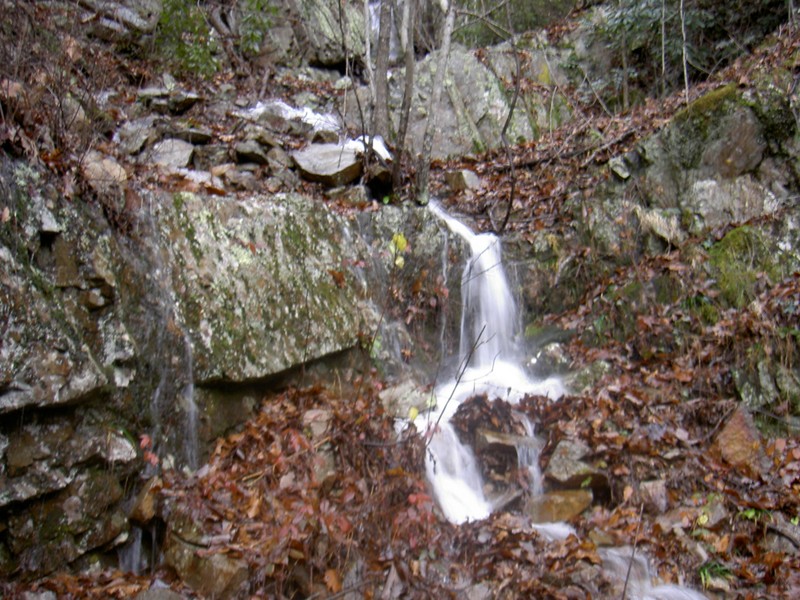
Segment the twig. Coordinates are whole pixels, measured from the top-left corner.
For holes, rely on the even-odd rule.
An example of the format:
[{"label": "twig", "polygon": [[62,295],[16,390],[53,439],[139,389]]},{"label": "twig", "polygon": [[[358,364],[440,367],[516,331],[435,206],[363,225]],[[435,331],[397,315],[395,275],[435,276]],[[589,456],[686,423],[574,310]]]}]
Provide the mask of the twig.
[{"label": "twig", "polygon": [[[486,328],[486,325],[484,325],[472,345],[467,355],[459,366],[459,370],[452,390],[448,398],[439,412],[439,415],[433,427],[438,427],[447,407],[452,400],[459,385],[466,371],[470,361],[475,351],[481,342],[480,341]],[[432,436],[427,441],[425,446],[426,448],[431,444]]]},{"label": "twig", "polygon": [[643,502],[640,506],[639,518],[634,538],[631,555],[622,592],[621,600],[625,600],[627,588],[638,543],[638,537],[641,527],[644,503]]}]

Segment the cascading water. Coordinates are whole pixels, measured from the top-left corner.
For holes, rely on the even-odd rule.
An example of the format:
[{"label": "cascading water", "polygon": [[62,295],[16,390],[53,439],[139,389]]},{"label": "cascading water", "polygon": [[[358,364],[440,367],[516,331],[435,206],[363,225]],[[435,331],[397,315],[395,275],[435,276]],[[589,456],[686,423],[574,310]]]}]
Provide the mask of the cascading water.
[{"label": "cascading water", "polygon": [[[154,368],[153,377],[155,386],[150,399],[149,414],[152,423],[148,434],[153,442],[150,449],[156,457],[167,458],[173,450],[177,455],[177,463],[194,470],[199,466],[198,409],[195,399],[192,340],[182,324],[170,271],[167,266],[170,262],[166,257],[166,246],[158,244],[159,235],[155,216],[151,207],[141,213],[142,222],[150,228],[150,239],[157,241],[145,247],[142,256],[148,267],[151,304],[147,323],[151,329],[148,336],[153,341],[148,348]],[[129,542],[118,549],[119,566],[123,570],[138,574],[156,562],[154,556],[147,556],[146,545],[154,553],[156,533],[153,526],[148,532],[133,524],[130,533]],[[148,463],[142,474],[145,479],[157,475],[158,466]],[[126,500],[129,507],[136,500],[134,495]],[[167,425],[164,417],[171,418],[175,421]]]},{"label": "cascading water", "polygon": [[[462,444],[449,421],[461,402],[477,394],[487,393],[490,398],[501,397],[514,404],[527,394],[545,395],[555,400],[565,393],[562,382],[557,377],[539,381],[529,378],[516,361],[518,354],[515,344],[517,318],[516,305],[503,269],[500,240],[492,234],[476,234],[462,223],[451,217],[437,204],[431,203],[430,210],[467,243],[471,253],[462,278],[462,309],[461,342],[458,372],[453,379],[435,387],[436,408],[415,420],[416,429],[424,431],[427,440],[426,471],[435,496],[447,519],[456,524],[488,517],[494,505],[483,493],[482,480],[476,459],[470,448]],[[647,561],[629,550],[606,548],[600,550],[606,574],[609,578],[627,586],[626,598],[641,600],[702,600],[705,596],[687,588],[674,585],[653,586]],[[529,471],[531,493],[542,494],[542,478],[538,463],[539,453],[535,444],[518,447],[519,468]],[[562,539],[576,532],[564,522],[532,525],[545,539]],[[529,437],[534,437],[533,424],[523,415],[518,415]],[[633,574],[628,571],[629,563],[635,567]]]},{"label": "cascading water", "polygon": [[525,394],[540,394],[555,399],[565,393],[561,381],[555,378],[539,381],[531,380],[518,364],[515,338],[517,319],[516,305],[503,268],[500,239],[491,234],[476,234],[462,223],[451,217],[437,204],[431,203],[430,210],[469,245],[471,255],[462,278],[462,317],[459,365],[455,378],[435,387],[436,409],[416,419],[417,429],[427,432],[428,445],[426,459],[427,475],[439,504],[448,520],[455,523],[485,518],[491,513],[492,503],[483,493],[481,476],[473,452],[460,441],[449,421],[462,401],[481,392],[516,404]]}]

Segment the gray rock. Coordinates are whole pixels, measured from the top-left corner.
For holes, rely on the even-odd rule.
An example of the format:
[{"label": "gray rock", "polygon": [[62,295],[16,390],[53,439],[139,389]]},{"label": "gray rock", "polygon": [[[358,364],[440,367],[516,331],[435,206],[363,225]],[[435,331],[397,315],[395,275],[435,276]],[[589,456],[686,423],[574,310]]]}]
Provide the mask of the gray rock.
[{"label": "gray rock", "polygon": [[194,150],[194,146],[187,142],[181,140],[170,138],[158,142],[147,152],[142,156],[149,162],[168,169],[175,169],[188,167],[191,162]]},{"label": "gray rock", "polygon": [[265,165],[269,164],[269,159],[266,152],[260,143],[255,140],[251,139],[237,143],[235,147],[235,151],[238,161],[242,163],[253,163],[261,165]]},{"label": "gray rock", "polygon": [[460,169],[455,171],[450,171],[445,174],[445,180],[452,191],[457,192],[467,190],[478,190],[481,186],[481,182],[477,174],[470,170],[466,169]]},{"label": "gray rock", "polygon": [[[356,3],[346,3],[340,4],[335,0],[300,0],[291,4],[297,12],[298,20],[294,20],[295,38],[305,41],[301,46],[306,53],[308,62],[324,65],[337,65],[354,56],[363,56],[365,49],[365,27],[363,5]],[[347,48],[349,56],[345,56],[345,50],[341,42],[342,33],[340,27],[342,8],[344,12],[345,33],[348,41]]]},{"label": "gray rock", "polygon": [[188,333],[193,342],[194,374],[196,381],[246,381],[274,375],[294,365],[351,347],[356,343],[360,314],[352,299],[355,292],[346,278],[341,288],[328,269],[341,269],[343,257],[356,251],[331,233],[345,228],[344,221],[320,204],[299,196],[289,194],[270,199],[255,197],[232,203],[227,199],[182,193],[170,198],[154,198],[153,203],[170,208],[162,215],[160,224],[165,239],[171,240],[172,284],[177,293],[178,310],[184,317]]},{"label": "gray rock", "polygon": [[579,440],[562,440],[556,447],[544,472],[545,477],[563,487],[576,488],[586,488],[588,483],[592,488],[607,485],[607,480],[605,474],[582,460],[586,456],[591,453],[591,449]]},{"label": "gray rock", "polygon": [[200,554],[197,547],[184,541],[172,534],[168,534],[165,542],[164,553],[165,562],[176,571],[179,577],[196,592],[204,597],[225,598],[239,597],[243,585],[247,582],[249,572],[246,561],[223,554]]},{"label": "gray rock", "polygon": [[93,150],[88,153],[82,162],[81,167],[82,174],[87,182],[97,194],[104,196],[122,194],[128,179],[126,170],[113,158]]},{"label": "gray rock", "polygon": [[212,138],[212,133],[210,129],[203,127],[187,126],[183,127],[179,126],[179,127],[174,128],[170,135],[173,138],[182,140],[195,145],[204,145],[210,142]]},{"label": "gray rock", "polygon": [[307,148],[293,153],[292,156],[301,175],[308,180],[319,182],[332,187],[336,187],[350,183],[358,178],[362,172],[362,162],[360,157],[354,149],[335,144],[311,144]]},{"label": "gray rock", "polygon": [[153,32],[159,21],[162,10],[162,0],[119,0],[115,1],[99,0],[81,0],[80,5],[94,11],[96,18],[87,21],[91,23],[91,30],[94,35],[108,41],[127,42]]},{"label": "gray rock", "polygon": [[426,386],[422,386],[414,380],[408,379],[396,385],[386,388],[380,392],[379,397],[387,414],[399,418],[409,418],[411,409],[415,409],[419,412],[429,409],[435,401],[430,390],[426,390]]},{"label": "gray rock", "polygon": [[158,133],[156,128],[157,120],[157,116],[149,115],[132,121],[125,122],[114,135],[114,140],[119,146],[121,152],[128,155],[133,155],[137,154],[144,148],[146,144],[152,144],[158,139]]}]

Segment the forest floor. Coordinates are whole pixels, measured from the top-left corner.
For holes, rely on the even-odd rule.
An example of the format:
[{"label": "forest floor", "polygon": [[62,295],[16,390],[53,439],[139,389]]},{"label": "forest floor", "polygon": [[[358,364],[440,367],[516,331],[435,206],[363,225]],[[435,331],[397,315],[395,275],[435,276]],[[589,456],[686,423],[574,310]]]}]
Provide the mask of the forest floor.
[{"label": "forest floor", "polygon": [[[519,407],[547,437],[541,460],[544,465],[561,439],[583,440],[609,475],[608,496],[571,522],[578,535],[551,542],[531,532],[529,521],[512,504],[483,521],[456,526],[446,522],[432,498],[424,474],[425,439],[414,434],[397,435],[377,396],[386,384],[374,372],[358,376],[345,386],[291,388],[265,398],[259,414],[236,433],[218,441],[207,465],[192,475],[173,471],[162,474],[160,497],[186,507],[214,541],[203,552],[242,559],[251,573],[250,592],[254,597],[446,597],[459,597],[482,581],[495,597],[577,598],[610,596],[616,588],[598,572],[600,544],[634,547],[650,559],[652,573],[665,582],[680,582],[719,598],[800,598],[800,438],[790,424],[791,407],[777,407],[769,436],[757,434],[745,417],[739,434],[758,450],[734,467],[722,457],[720,434],[737,414],[738,402],[730,368],[752,343],[765,344],[786,357],[800,351],[800,274],[773,285],[762,285],[756,302],[742,308],[722,310],[712,325],[677,302],[668,306],[656,304],[638,314],[635,330],[626,340],[609,336],[601,343],[589,345],[578,335],[563,346],[576,371],[601,360],[612,367],[583,393],[552,402],[539,396],[525,399]],[[515,199],[506,230],[520,236],[545,227],[555,234],[570,224],[561,203],[578,188],[589,193],[609,175],[599,167],[663,126],[684,103],[682,91],[614,116],[571,96],[575,120],[533,142],[512,147]],[[569,330],[589,330],[598,314],[606,314],[611,326],[624,316],[604,290],[663,273],[679,279],[689,296],[708,297],[708,281],[697,277],[690,258],[677,249],[664,255],[645,257],[596,281],[574,309],[541,316],[544,322]],[[139,576],[99,566],[82,573],[57,573],[36,582],[7,584],[5,594],[51,591],[64,598],[126,598],[149,588],[157,580],[181,594],[192,594],[171,572],[160,568]],[[490,182],[481,193],[449,196],[446,205],[488,230],[502,213],[513,181],[504,151],[498,150],[433,165],[433,192],[447,196],[442,174],[456,168],[470,168]],[[782,60],[800,46],[800,36],[787,30],[775,36],[773,42],[691,89],[693,98],[725,82],[744,86],[754,73]],[[302,416],[310,409],[321,409],[332,418],[324,442],[334,448],[336,478],[320,483],[315,475],[320,442],[312,440]],[[504,402],[479,397],[462,405],[462,417],[474,427],[488,423],[503,429]],[[149,65],[104,54],[121,80],[149,78]],[[646,496],[641,482],[664,482],[663,499]],[[55,171],[63,168],[60,155],[40,157]],[[520,474],[504,472],[510,486]]]}]

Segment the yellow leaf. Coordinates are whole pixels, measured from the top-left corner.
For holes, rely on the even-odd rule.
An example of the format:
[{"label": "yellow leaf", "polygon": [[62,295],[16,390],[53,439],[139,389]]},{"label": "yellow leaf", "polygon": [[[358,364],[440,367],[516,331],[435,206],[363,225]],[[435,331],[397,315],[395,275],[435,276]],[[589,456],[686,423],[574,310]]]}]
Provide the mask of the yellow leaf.
[{"label": "yellow leaf", "polygon": [[625,486],[624,490],[623,491],[623,501],[627,501],[632,497],[634,489],[630,486]]},{"label": "yellow leaf", "polygon": [[419,413],[419,410],[415,407],[412,406],[409,410],[408,413],[408,417],[410,421],[414,421],[417,417]]},{"label": "yellow leaf", "polygon": [[397,253],[405,252],[408,244],[407,240],[403,234],[398,232],[399,233],[395,233],[392,239],[392,243]]}]

